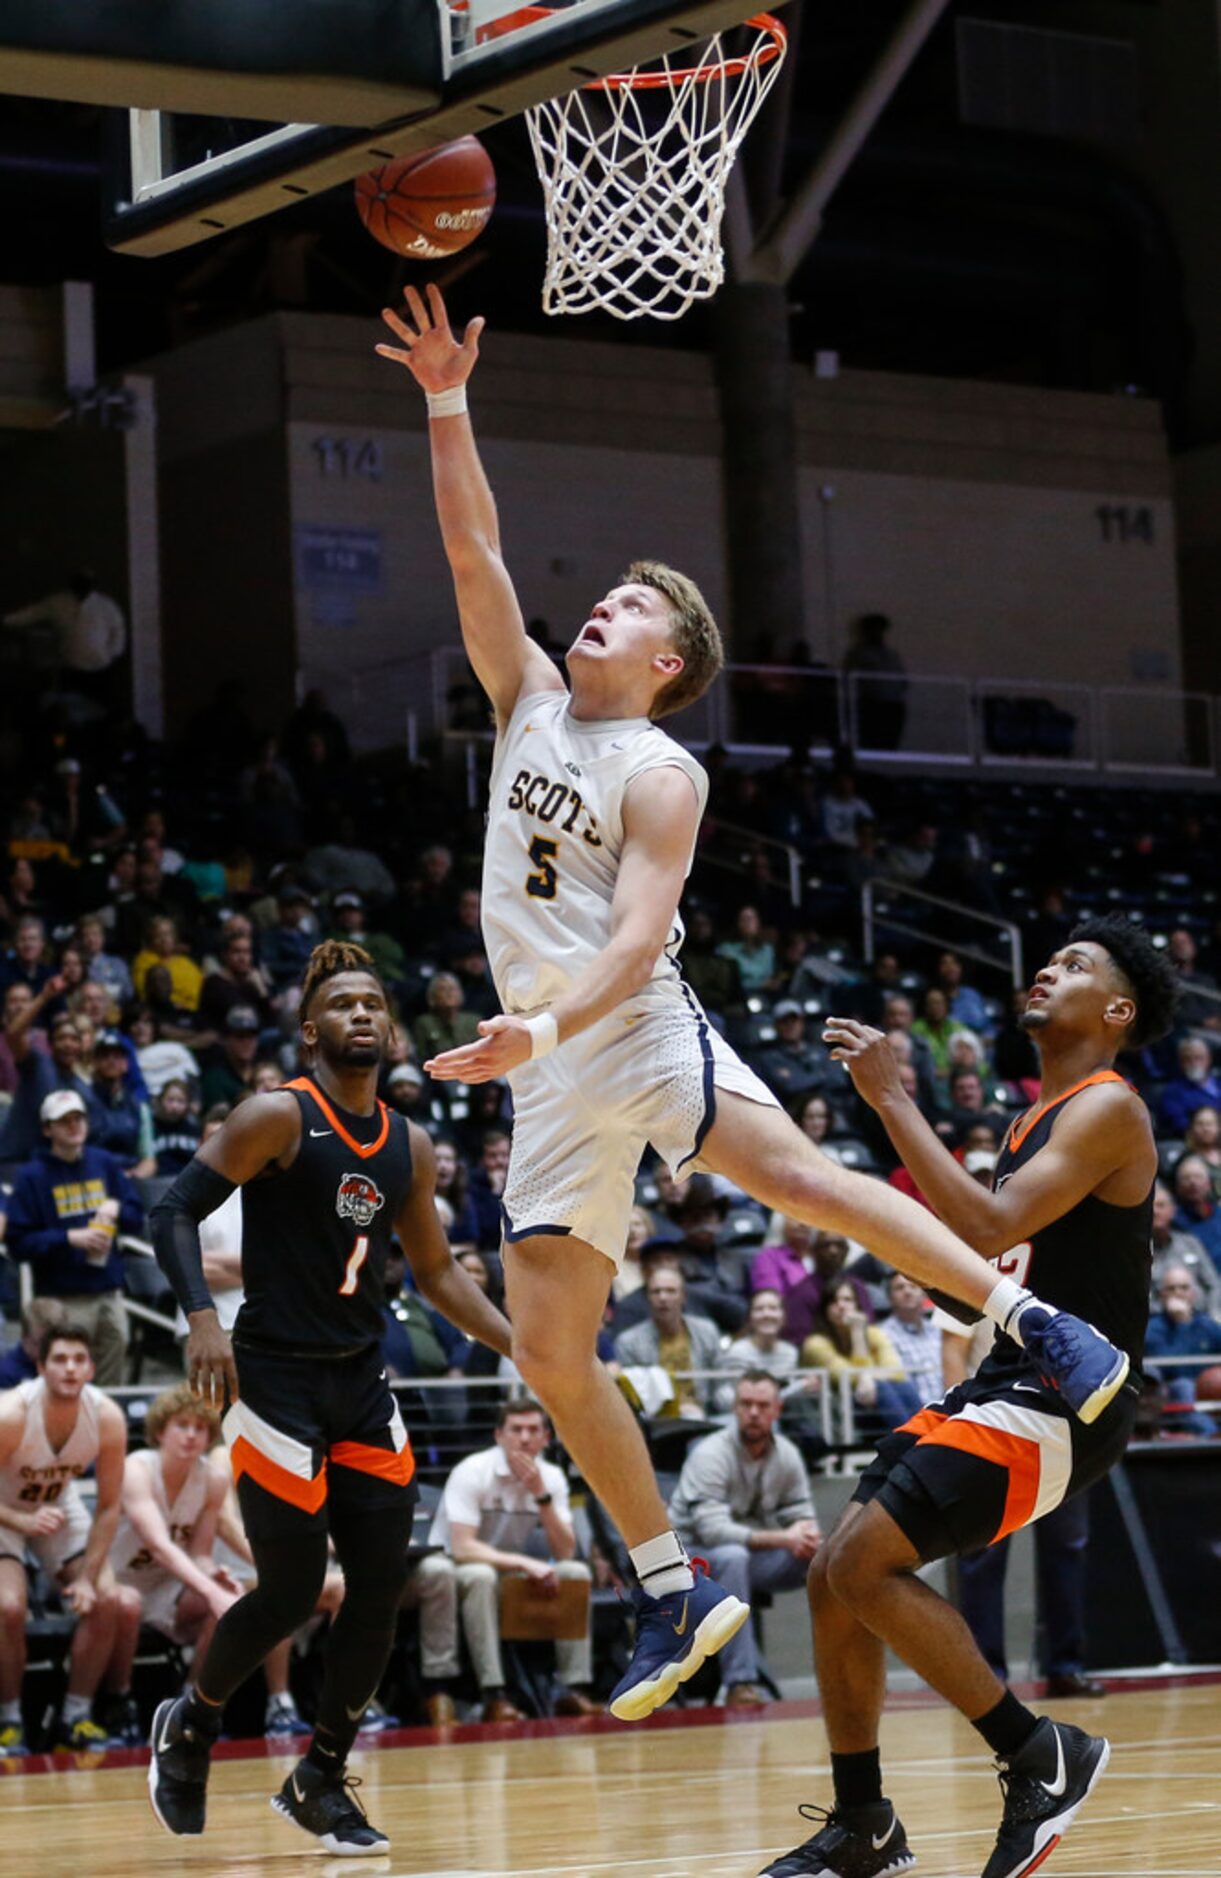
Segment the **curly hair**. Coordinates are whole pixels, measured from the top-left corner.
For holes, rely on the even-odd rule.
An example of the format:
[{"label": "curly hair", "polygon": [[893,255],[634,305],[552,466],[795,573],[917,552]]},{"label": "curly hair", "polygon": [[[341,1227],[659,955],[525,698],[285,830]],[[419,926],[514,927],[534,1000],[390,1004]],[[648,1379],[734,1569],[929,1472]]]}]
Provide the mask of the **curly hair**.
[{"label": "curly hair", "polygon": [[358,945],[345,941],[331,939],[323,942],[312,949],[303,979],[300,1003],[300,1017],[305,1018],[312,999],[322,984],[337,975],[348,972],[367,973],[380,983],[373,959],[368,952]]},{"label": "curly hair", "polygon": [[1145,929],[1123,915],[1107,914],[1080,921],[1069,935],[1069,943],[1082,942],[1094,943],[1104,949],[1128,986],[1136,1004],[1136,1014],[1125,1039],[1127,1048],[1140,1048],[1163,1037],[1172,1027],[1181,988],[1172,962],[1165,952],[1159,949]]},{"label": "curly hair", "polygon": [[193,1392],[189,1384],[184,1382],[159,1394],[148,1409],[144,1424],[144,1436],[150,1446],[158,1446],[169,1423],[177,1416],[188,1416],[205,1424],[209,1435],[208,1449],[215,1447],[221,1438],[221,1422],[218,1410]]}]

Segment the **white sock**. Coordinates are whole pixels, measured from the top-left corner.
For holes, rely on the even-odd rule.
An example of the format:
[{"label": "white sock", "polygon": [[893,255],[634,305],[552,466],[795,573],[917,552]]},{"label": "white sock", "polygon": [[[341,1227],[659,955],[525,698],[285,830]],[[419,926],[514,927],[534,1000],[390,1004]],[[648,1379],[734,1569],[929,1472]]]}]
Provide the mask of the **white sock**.
[{"label": "white sock", "polygon": [[0,1727],[16,1726],[20,1727],[22,1723],[22,1711],[20,1698],[7,1702],[0,1702]]},{"label": "white sock", "polygon": [[267,1716],[281,1712],[296,1714],[296,1707],[290,1692],[279,1692],[268,1697],[266,1711]]},{"label": "white sock", "polygon": [[60,1717],[64,1723],[70,1726],[81,1720],[88,1720],[91,1712],[92,1698],[86,1695],[67,1693],[64,1698]]},{"label": "white sock", "polygon": [[1021,1314],[1029,1304],[1037,1304],[1049,1317],[1057,1314],[1053,1307],[1046,1306],[1028,1290],[1009,1277],[1001,1277],[983,1305],[983,1312],[1006,1334],[1025,1347],[1020,1330]]},{"label": "white sock", "polygon": [[649,1596],[659,1597],[692,1589],[694,1578],[689,1559],[681,1542],[673,1530],[668,1531],[629,1550],[630,1555],[642,1588]]}]

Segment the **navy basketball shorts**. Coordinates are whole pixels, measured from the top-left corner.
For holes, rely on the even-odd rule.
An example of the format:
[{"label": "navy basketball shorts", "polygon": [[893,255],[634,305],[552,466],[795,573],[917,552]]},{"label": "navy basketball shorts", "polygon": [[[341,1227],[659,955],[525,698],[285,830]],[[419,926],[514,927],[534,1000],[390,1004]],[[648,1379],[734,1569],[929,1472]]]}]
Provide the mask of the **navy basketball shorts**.
[{"label": "navy basketball shorts", "polygon": [[1095,1424],[1085,1426],[1032,1368],[989,1371],[986,1363],[975,1377],[949,1391],[941,1401],[929,1405],[881,1441],[875,1459],[861,1476],[853,1500],[863,1504],[876,1500],[906,1535],[923,1562],[978,1551],[1036,1520],[1103,1477],[1124,1454],[1135,1420],[1138,1398],[1135,1386],[1127,1383]]},{"label": "navy basketball shorts", "polygon": [[415,1461],[399,1409],[389,1388],[378,1345],[338,1356],[310,1356],[235,1339],[234,1352],[241,1394],[224,1417],[224,1433],[238,1487],[251,1482],[263,1492],[242,1492],[243,1515],[252,1538],[251,1523],[278,1537],[288,1517],[296,1529],[327,1529],[329,1506],[335,1513],[387,1511],[415,1501]]}]

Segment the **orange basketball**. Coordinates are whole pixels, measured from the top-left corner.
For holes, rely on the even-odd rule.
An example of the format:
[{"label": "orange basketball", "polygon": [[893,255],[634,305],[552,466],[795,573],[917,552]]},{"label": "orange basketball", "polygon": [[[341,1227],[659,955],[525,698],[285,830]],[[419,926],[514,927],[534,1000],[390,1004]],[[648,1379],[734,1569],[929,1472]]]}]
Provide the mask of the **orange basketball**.
[{"label": "orange basketball", "polygon": [[1215,1364],[1201,1370],[1196,1377],[1195,1390],[1197,1401],[1221,1401],[1221,1364]]},{"label": "orange basketball", "polygon": [[496,195],[496,176],[490,159],[478,139],[472,135],[430,150],[396,158],[380,169],[358,177],[355,184],[356,204],[365,227],[382,245],[399,255],[426,260],[439,259],[465,248],[481,234],[492,212]]}]

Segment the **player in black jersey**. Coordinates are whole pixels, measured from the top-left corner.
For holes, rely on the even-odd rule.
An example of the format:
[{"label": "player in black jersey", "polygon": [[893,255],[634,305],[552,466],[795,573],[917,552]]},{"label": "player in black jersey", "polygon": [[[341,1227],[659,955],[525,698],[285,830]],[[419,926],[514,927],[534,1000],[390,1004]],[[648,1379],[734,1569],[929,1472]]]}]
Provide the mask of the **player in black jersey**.
[{"label": "player in black jersey", "polygon": [[[815,1836],[767,1866],[765,1878],[837,1873],[843,1878],[888,1878],[915,1865],[900,1822],[883,1793],[878,1747],[887,1644],[972,1723],[994,1752],[1005,1798],[1003,1821],[983,1878],[1024,1878],[1049,1855],[1106,1765],[1108,1743],[1027,1710],[990,1670],[959,1613],[914,1574],[922,1563],[985,1547],[1091,1485],[1120,1458],[1131,1433],[1138,1394],[1129,1382],[1091,1424],[1076,1418],[1027,1353],[1003,1333],[975,1376],[888,1436],[811,1568],[809,1587],[816,1664],[831,1752],[835,1802]],[[999,1159],[993,1192],[982,1189],[950,1155],[904,1091],[883,1034],[853,1020],[829,1019],[823,1032],[934,1210],[958,1235],[1052,1305],[1087,1318],[1138,1365],[1143,1345],[1149,1291],[1151,1211],[1158,1160],[1147,1109],[1112,1066],[1119,1050],[1152,1040],[1169,1029],[1177,990],[1172,968],[1138,926],[1114,916],[1083,923],[1036,977],[1022,1021],[1041,1054],[1041,1102],[1012,1126]]]},{"label": "player in black jersey", "polygon": [[[384,1268],[392,1236],[398,1235],[422,1294],[468,1334],[507,1354],[510,1326],[454,1259],[435,1212],[435,1155],[427,1133],[377,1101],[378,1072],[392,1027],[386,998],[368,955],[354,945],[329,941],[313,950],[301,991],[301,1033],[312,1062],[311,1074],[240,1105],[179,1178],[151,1215],[155,1250],[188,1318],[187,1372],[198,1393],[232,1400],[224,1425],[258,1577],[256,1586],[222,1617],[188,1694],[162,1703],[154,1718],[149,1779],[154,1811],[170,1832],[197,1835],[204,1828],[209,1750],[219,1731],[224,1702],[276,1645],[311,1616],[326,1572],[328,1530],[345,1577],[345,1601],[327,1640],[323,1686],[312,1744],[271,1804],[334,1853],[377,1853],[389,1844],[356,1804],[343,1771],[359,1725],[385,1668],[406,1573],[415,1494],[411,1448],[380,1360]],[[203,1275],[197,1224],[241,1185],[243,1302],[230,1340],[220,1328]]]}]

